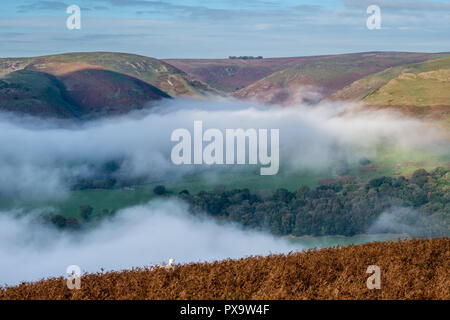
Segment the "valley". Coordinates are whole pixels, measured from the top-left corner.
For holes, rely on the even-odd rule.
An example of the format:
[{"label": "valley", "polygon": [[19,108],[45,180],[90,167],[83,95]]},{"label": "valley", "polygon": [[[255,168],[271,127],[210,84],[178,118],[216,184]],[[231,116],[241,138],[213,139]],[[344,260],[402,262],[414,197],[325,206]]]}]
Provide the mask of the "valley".
[{"label": "valley", "polygon": [[[13,225],[7,236],[15,243],[19,234],[15,231],[32,227],[49,255],[61,255],[57,244],[79,239],[84,245],[76,248],[82,261],[97,246],[111,251],[116,242],[104,242],[112,231],[123,235],[117,241],[141,246],[134,236],[150,237],[144,250],[153,246],[159,232],[174,224],[188,238],[207,224],[199,236],[209,240],[210,228],[224,235],[215,239],[219,251],[207,247],[199,257],[196,251],[184,255],[184,246],[196,244],[176,241],[151,255],[155,262],[170,253],[183,263],[265,253],[270,249],[280,252],[351,245],[418,237],[446,237],[449,233],[449,180],[450,152],[448,142],[450,68],[448,54],[380,52],[291,58],[231,59],[175,59],[161,60],[123,53],[91,52],[28,58],[0,58],[0,122],[3,153],[0,158],[0,209],[4,223]],[[280,160],[277,174],[261,177],[259,164],[225,165],[219,168],[205,164],[170,163],[171,131],[182,128],[189,131],[197,119],[203,119],[205,128],[217,128],[222,132],[237,125],[244,128],[280,128]],[[237,234],[245,240],[246,246],[238,249],[226,240]],[[101,263],[94,259],[85,262],[93,272]],[[124,267],[143,264],[142,260],[133,257]],[[117,262],[101,266],[113,271]],[[56,261],[51,271],[60,270]],[[25,250],[38,250],[31,245]],[[264,237],[256,243],[253,238]]]}]

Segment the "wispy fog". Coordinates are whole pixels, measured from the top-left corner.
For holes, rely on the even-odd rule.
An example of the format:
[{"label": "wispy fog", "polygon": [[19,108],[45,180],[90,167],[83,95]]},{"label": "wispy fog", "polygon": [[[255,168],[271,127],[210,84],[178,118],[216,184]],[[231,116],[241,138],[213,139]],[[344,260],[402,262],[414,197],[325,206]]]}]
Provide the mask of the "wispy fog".
[{"label": "wispy fog", "polygon": [[448,228],[445,224],[445,220],[439,215],[426,216],[411,208],[399,207],[394,207],[382,213],[371,226],[368,231],[370,233],[383,233],[406,234],[412,237],[428,237],[434,235],[448,236]]},{"label": "wispy fog", "polygon": [[[90,177],[96,173],[96,165],[112,160],[121,160],[121,168],[113,174],[119,178],[144,178],[148,181],[159,181],[166,178],[181,177],[187,173],[208,168],[188,165],[176,166],[171,163],[170,152],[175,143],[170,141],[171,132],[177,128],[185,128],[192,131],[194,120],[202,120],[204,128],[232,129],[241,128],[255,128],[280,129],[280,172],[299,169],[316,170],[328,168],[338,161],[356,163],[362,156],[371,157],[376,155],[375,146],[380,142],[388,142],[398,147],[414,147],[427,148],[436,152],[449,152],[447,141],[441,140],[440,135],[425,123],[387,112],[351,112],[360,106],[340,103],[325,103],[313,106],[299,105],[292,107],[263,107],[259,105],[222,99],[218,101],[171,100],[161,102],[159,106],[151,110],[132,114],[124,117],[78,124],[63,123],[47,120],[16,118],[6,115],[0,115],[0,195],[13,199],[48,198],[63,197],[68,192],[68,181],[72,181],[74,177]],[[217,165],[213,170],[224,169]],[[235,166],[225,170],[237,170]]]},{"label": "wispy fog", "polygon": [[185,204],[174,200],[153,201],[145,205],[128,208],[119,212],[112,220],[106,221],[99,227],[87,232],[71,234],[62,232],[35,223],[32,214],[17,218],[17,213],[0,212],[0,284],[16,284],[22,281],[38,280],[44,277],[64,275],[68,265],[79,265],[83,271],[96,272],[103,268],[107,270],[117,270],[139,266],[146,266],[160,264],[173,257],[177,263],[219,260],[227,258],[238,258],[251,255],[265,255],[271,253],[289,252],[300,248],[285,240],[277,239],[269,235],[256,232],[244,231],[237,226],[229,224],[219,224],[210,218],[194,217],[188,213]]},{"label": "wispy fog", "polygon": [[[269,235],[241,230],[238,226],[220,225],[209,219],[203,220],[189,215],[184,204],[174,201],[155,201],[146,205],[124,209],[111,220],[104,221],[98,228],[82,233],[65,233],[37,223],[34,218],[40,212],[28,213],[22,206],[22,200],[49,200],[67,196],[72,182],[84,177],[94,177],[103,163],[117,160],[121,167],[112,173],[119,179],[142,178],[149,182],[180,178],[196,170],[237,170],[236,167],[176,166],[171,163],[170,152],[175,143],[170,141],[172,130],[179,128],[193,129],[194,120],[202,120],[204,128],[231,129],[280,129],[280,171],[327,169],[337,162],[356,163],[360,158],[376,156],[377,145],[382,141],[398,148],[415,148],[449,154],[448,144],[436,130],[424,122],[385,112],[353,112],[361,106],[338,103],[324,103],[317,105],[299,105],[292,107],[263,107],[259,105],[222,99],[217,101],[170,100],[161,102],[159,107],[117,118],[81,123],[74,123],[0,115],[0,200],[16,200],[15,211],[0,211],[0,283],[15,284],[21,281],[37,280],[42,277],[63,275],[68,265],[79,265],[83,271],[95,272],[102,268],[109,270],[156,264],[174,258],[177,262],[204,261],[275,252],[287,252],[298,248],[283,240],[278,240]],[[412,232],[402,225],[406,219],[397,220],[397,214],[385,213],[373,226],[372,232]]]}]

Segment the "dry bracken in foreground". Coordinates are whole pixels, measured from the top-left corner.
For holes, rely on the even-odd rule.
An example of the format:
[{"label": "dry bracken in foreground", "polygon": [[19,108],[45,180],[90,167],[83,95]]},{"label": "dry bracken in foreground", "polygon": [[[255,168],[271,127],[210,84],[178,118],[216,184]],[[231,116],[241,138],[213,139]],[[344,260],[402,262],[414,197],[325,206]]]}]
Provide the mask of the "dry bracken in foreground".
[{"label": "dry bracken in foreground", "polygon": [[[162,268],[151,271],[150,268],[140,268],[118,272],[87,274],[81,278],[81,290],[68,290],[65,278],[54,278],[0,289],[0,299],[243,299],[450,299],[450,278],[449,274],[450,238],[441,239],[417,239],[393,242],[378,242],[361,245],[324,249],[264,257],[253,257],[209,263],[194,263],[178,266],[169,271]],[[366,272],[368,265],[378,265],[381,270],[381,289],[367,289],[366,282],[369,276]]]}]

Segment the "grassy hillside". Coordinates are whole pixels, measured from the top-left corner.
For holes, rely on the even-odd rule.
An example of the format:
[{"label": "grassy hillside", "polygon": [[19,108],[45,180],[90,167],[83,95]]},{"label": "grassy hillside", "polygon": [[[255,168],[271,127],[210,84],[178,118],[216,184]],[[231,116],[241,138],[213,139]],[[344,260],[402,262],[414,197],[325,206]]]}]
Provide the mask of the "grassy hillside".
[{"label": "grassy hillside", "polygon": [[434,55],[423,56],[411,54],[393,53],[368,53],[361,54],[329,56],[314,60],[300,63],[270,75],[236,92],[235,95],[240,98],[254,98],[259,101],[265,103],[292,104],[304,101],[309,102],[314,102],[330,95],[357,80],[390,67],[426,60],[440,55]]},{"label": "grassy hillside", "polygon": [[57,75],[67,74],[78,70],[99,68],[127,75],[138,79],[156,87],[173,97],[178,96],[202,96],[204,92],[209,90],[207,86],[200,82],[193,80],[184,72],[160,60],[138,55],[122,53],[100,52],[88,52],[86,53],[72,53],[39,57],[35,58],[28,68]]},{"label": "grassy hillside", "polygon": [[121,114],[136,109],[142,108],[145,103],[163,98],[170,98],[170,96],[155,87],[137,79],[115,72],[98,69],[87,69],[74,72],[70,74],[57,77],[51,74],[24,69],[7,74],[0,81],[0,109],[13,112],[17,112],[42,117],[74,118],[87,117],[96,117]]},{"label": "grassy hillside", "polygon": [[337,100],[361,100],[372,106],[393,107],[402,108],[418,115],[424,115],[437,112],[439,116],[443,114],[449,114],[450,108],[450,57],[440,58],[420,63],[406,65],[388,69],[373,75],[368,76],[353,83],[332,95],[330,98]]},{"label": "grassy hillside", "polygon": [[[154,299],[450,299],[450,279],[449,270],[450,238],[441,239],[417,239],[393,242],[377,242],[361,245],[331,248],[264,257],[252,257],[235,260],[228,260],[211,263],[194,263],[177,266],[172,270],[143,268],[115,272],[87,274],[82,277],[80,290],[68,291],[65,278],[54,278],[33,283],[24,283],[17,286],[0,289],[0,299]],[[366,285],[367,278],[371,275],[365,272],[370,265],[380,266],[381,276],[381,288],[369,290]]]},{"label": "grassy hillside", "polygon": [[[27,58],[0,58],[0,110],[15,111],[48,117],[94,117],[119,114],[138,108],[142,108],[146,101],[151,101],[170,96],[175,98],[180,96],[202,98],[220,91],[231,93],[240,98],[254,98],[265,103],[293,103],[301,101],[316,101],[341,89],[360,79],[391,67],[420,62],[446,55],[444,54],[408,53],[386,53],[382,52],[306,57],[257,59],[253,60],[227,59],[212,60],[208,59],[191,60],[175,59],[164,61],[132,54],[103,52],[89,52],[87,53],[73,53]],[[436,74],[421,74],[416,77],[432,79],[428,87],[436,91],[441,89],[440,83],[449,76],[443,72]],[[433,103],[439,104],[446,101],[447,95],[433,99]],[[401,89],[394,88],[394,93]],[[429,102],[425,99],[423,105]]]},{"label": "grassy hillside", "polygon": [[378,90],[364,99],[364,101],[371,104],[390,105],[407,105],[426,106],[445,105],[450,104],[450,69],[442,69],[438,70],[419,73],[403,73],[396,78],[391,80]]},{"label": "grassy hillside", "polygon": [[79,117],[82,113],[81,109],[69,95],[66,89],[59,80],[49,74],[27,70],[18,70],[5,75],[0,80],[0,110],[4,110],[14,112],[19,112],[36,116],[49,117],[55,116],[64,118]]},{"label": "grassy hillside", "polygon": [[420,62],[441,56],[441,54],[393,52],[374,52],[370,53],[358,53],[338,55],[280,58],[270,58],[250,60],[234,59],[169,59],[165,61],[180,69],[220,91],[230,93],[241,90],[236,96],[249,97],[259,96],[265,102],[273,100],[277,102],[282,102],[290,98],[285,96],[273,97],[273,90],[287,89],[289,95],[291,90],[295,90],[296,86],[300,84],[311,84],[319,86],[330,86],[331,92],[341,88],[355,80],[372,73],[380,71],[390,67],[409,63]]},{"label": "grassy hillside", "polygon": [[119,114],[133,109],[140,108],[148,101],[178,96],[201,97],[213,92],[207,85],[192,79],[187,74],[164,62],[151,58],[129,54],[101,52],[91,52],[89,53],[75,53],[29,58],[13,58],[0,59],[0,94],[1,100],[0,109],[14,111],[43,116],[66,117],[78,117],[82,116],[95,117],[104,115]]}]

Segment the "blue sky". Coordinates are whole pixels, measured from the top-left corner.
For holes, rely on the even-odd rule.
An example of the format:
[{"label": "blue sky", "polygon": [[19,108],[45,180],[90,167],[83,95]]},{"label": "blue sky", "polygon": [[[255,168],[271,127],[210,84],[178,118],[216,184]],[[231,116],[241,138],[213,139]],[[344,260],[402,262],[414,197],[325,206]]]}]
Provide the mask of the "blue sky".
[{"label": "blue sky", "polygon": [[[2,0],[0,14],[0,56],[32,56],[75,51],[111,51],[137,53],[158,58],[222,58],[231,55],[261,55],[265,57],[297,56],[370,51],[414,51],[433,52],[450,51],[450,1],[438,0],[328,0],[321,1],[307,0],[207,0],[56,0]],[[367,7],[373,4],[381,6],[382,28],[378,30],[368,30],[366,26]],[[72,4],[80,5],[81,9],[81,30],[67,30],[65,22],[68,16],[65,9]]]}]

